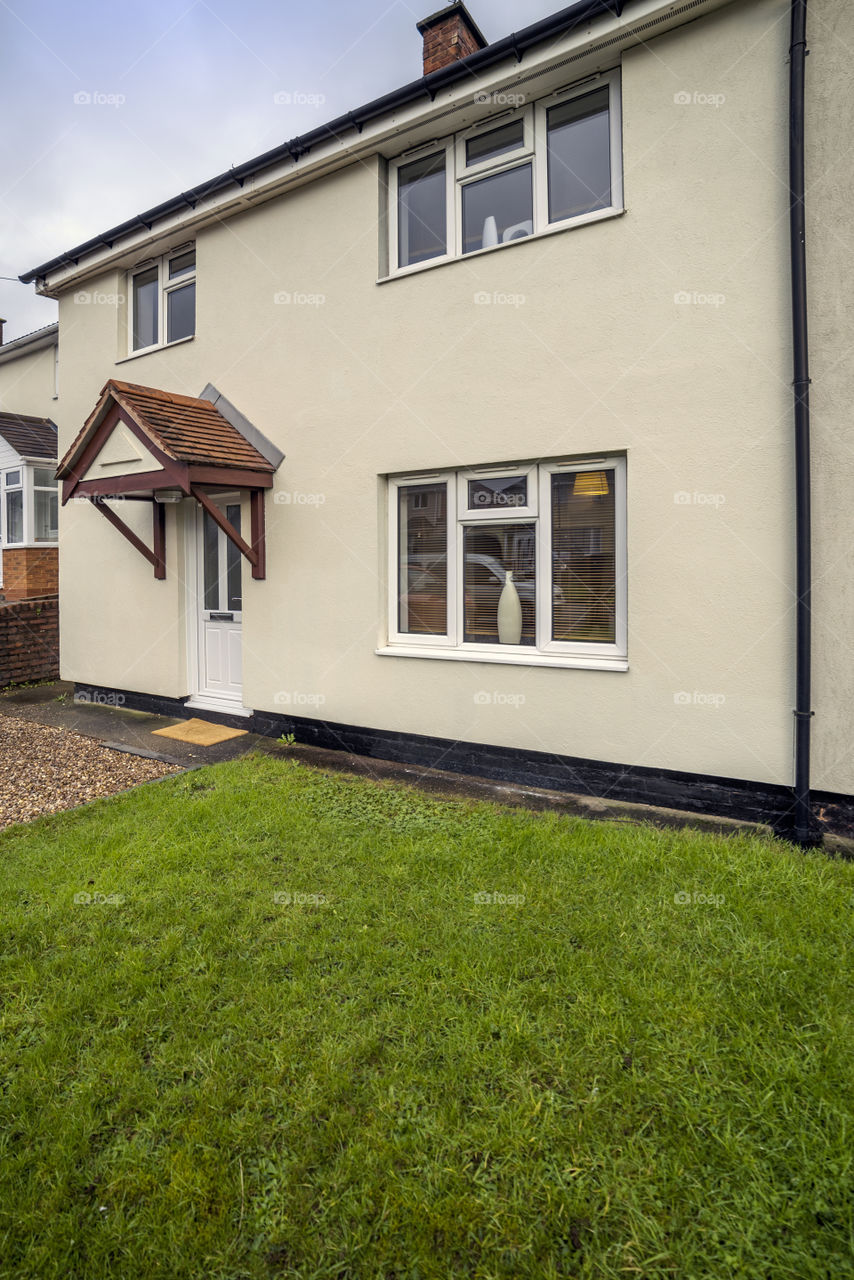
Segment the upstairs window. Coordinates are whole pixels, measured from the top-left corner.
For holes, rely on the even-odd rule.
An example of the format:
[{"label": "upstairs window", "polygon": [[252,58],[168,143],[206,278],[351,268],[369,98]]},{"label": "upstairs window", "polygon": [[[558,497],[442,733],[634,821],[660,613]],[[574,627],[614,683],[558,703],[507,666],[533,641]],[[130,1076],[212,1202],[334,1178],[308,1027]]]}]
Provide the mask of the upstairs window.
[{"label": "upstairs window", "polygon": [[485,121],[462,133],[404,156],[391,164],[391,271],[413,270],[423,265],[502,246],[523,238],[622,212],[621,133],[618,73],[613,73],[588,84]]},{"label": "upstairs window", "polygon": [[142,351],[176,342],[194,336],[195,330],[195,247],[185,245],[159,259],[142,264],[131,273],[130,343],[132,352]]}]

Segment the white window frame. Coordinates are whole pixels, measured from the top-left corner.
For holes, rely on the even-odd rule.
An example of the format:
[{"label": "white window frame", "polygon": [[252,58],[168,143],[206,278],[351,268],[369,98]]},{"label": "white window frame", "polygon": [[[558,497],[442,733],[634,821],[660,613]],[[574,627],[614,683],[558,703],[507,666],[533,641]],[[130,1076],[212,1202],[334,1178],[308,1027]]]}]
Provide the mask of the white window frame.
[{"label": "white window frame", "polygon": [[[536,517],[538,510],[538,501],[537,468],[535,464],[520,465],[498,468],[487,467],[470,469],[457,472],[459,518],[467,523],[478,523],[484,521],[494,522],[498,519],[504,520],[508,517],[518,517],[528,519]],[[488,507],[469,507],[468,487],[469,481],[511,478],[517,476],[527,479],[527,489],[528,501],[525,505],[504,508],[500,506]]]},{"label": "white window frame", "polygon": [[[3,474],[2,499],[2,547],[18,548],[27,546],[28,520],[27,483],[27,467],[23,463],[14,467],[6,469]],[[21,540],[12,542],[8,537],[7,493],[22,492],[22,536]],[[10,483],[9,477],[16,474],[18,478],[15,483]]]},{"label": "white window frame", "polygon": [[[543,99],[515,110],[503,110],[454,135],[411,150],[389,162],[388,198],[389,210],[389,277],[409,274],[463,258],[468,259],[532,239],[619,215],[624,212],[621,81],[618,68],[563,89]],[[592,93],[607,86],[609,91],[611,203],[607,208],[592,211],[561,221],[549,222],[548,195],[548,110],[567,101]],[[443,150],[446,156],[447,252],[420,263],[401,266],[398,255],[398,172],[401,167]],[[462,191],[467,185],[528,163],[532,164],[532,235],[463,253],[462,228]],[[524,122],[524,148],[470,166],[466,165],[466,141],[511,121],[520,116]]]},{"label": "white window frame", "polygon": [[[169,263],[191,250],[196,251],[195,242],[187,242],[156,258],[147,259],[135,265],[129,273],[129,282],[127,316],[128,328],[127,333],[128,355],[135,356],[190,340],[195,337],[195,312],[193,334],[167,342],[167,312],[168,294],[197,281],[197,264],[192,270],[169,280]],[[158,341],[143,347],[134,347],[133,340],[135,285],[136,277],[155,267],[158,271]]]},{"label": "white window frame", "polygon": [[[547,227],[553,229],[585,224],[622,211],[624,206],[622,151],[622,117],[621,84],[619,72],[615,71],[598,77],[594,82],[588,82],[560,92],[536,103],[536,151],[541,160],[535,167],[536,206],[542,211],[542,219]],[[611,177],[611,204],[605,210],[596,210],[567,219],[549,222],[548,162],[548,112],[568,101],[597,91],[605,86],[609,87],[610,163]]]},{"label": "white window frame", "polygon": [[[626,455],[609,455],[594,459],[587,458],[396,476],[388,478],[388,642],[376,652],[384,654],[535,665],[627,670],[627,526]],[[557,473],[597,470],[613,470],[615,489],[615,641],[611,643],[555,641],[551,638],[553,605],[551,479]],[[464,575],[465,529],[487,522],[503,524],[535,524],[536,645],[480,645],[464,641]],[[400,553],[399,493],[402,488],[438,483],[446,484],[448,537],[447,574],[447,633],[438,637],[399,632],[399,604],[400,574],[409,569]],[[475,511],[467,508],[467,481],[472,478],[502,478],[528,472],[530,497],[534,495],[529,507]]]},{"label": "white window frame", "polygon": [[48,539],[40,540],[36,538],[36,492],[45,492],[54,494],[57,499],[57,507],[59,507],[59,487],[56,481],[50,485],[36,484],[35,472],[37,469],[51,471],[56,470],[48,464],[41,464],[33,463],[29,469],[31,473],[31,480],[29,491],[31,498],[31,523],[32,545],[39,547],[46,547],[58,545],[58,539]]},{"label": "white window frame", "polygon": [[[454,141],[452,137],[447,137],[416,148],[398,157],[389,163],[389,262],[393,274],[407,274],[441,263],[450,261],[457,257],[457,240],[452,157]],[[400,169],[441,152],[445,153],[446,209],[446,253],[415,264],[399,265],[399,197],[398,174]]]}]

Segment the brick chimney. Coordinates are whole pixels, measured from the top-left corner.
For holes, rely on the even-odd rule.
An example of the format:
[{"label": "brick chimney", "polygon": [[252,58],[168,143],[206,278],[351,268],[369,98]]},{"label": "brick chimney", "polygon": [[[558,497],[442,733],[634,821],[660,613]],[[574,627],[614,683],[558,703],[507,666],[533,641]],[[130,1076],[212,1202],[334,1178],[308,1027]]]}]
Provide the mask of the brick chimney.
[{"label": "brick chimney", "polygon": [[423,74],[427,75],[466,57],[485,47],[488,43],[469,13],[464,3],[456,1],[416,24],[423,37]]}]

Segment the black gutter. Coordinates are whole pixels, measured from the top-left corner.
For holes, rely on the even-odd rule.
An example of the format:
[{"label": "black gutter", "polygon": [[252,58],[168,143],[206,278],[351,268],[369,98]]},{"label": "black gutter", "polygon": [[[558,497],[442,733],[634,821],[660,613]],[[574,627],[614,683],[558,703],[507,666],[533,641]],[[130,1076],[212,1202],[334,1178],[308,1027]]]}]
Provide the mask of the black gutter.
[{"label": "black gutter", "polygon": [[145,212],[22,274],[19,278],[24,284],[43,278],[56,269],[78,264],[81,259],[128,236],[141,228],[150,229],[154,223],[210,197],[232,185],[242,187],[247,178],[290,159],[294,160],[322,142],[340,139],[342,133],[352,129],[360,133],[365,124],[423,98],[433,100],[439,91],[487,69],[512,55],[519,62],[527,50],[602,15],[620,16],[625,6],[638,0],[580,0],[561,11],[489,45],[466,58],[410,83],[334,120],[227,171]]},{"label": "black gutter", "polygon": [[805,199],[805,84],[807,0],[791,0],[789,184],[790,188],[790,247],[791,251],[794,394],[796,523],[796,679],[794,796],[795,808],[795,840],[807,848],[818,843],[810,796],[811,646],[811,511],[809,365]]}]

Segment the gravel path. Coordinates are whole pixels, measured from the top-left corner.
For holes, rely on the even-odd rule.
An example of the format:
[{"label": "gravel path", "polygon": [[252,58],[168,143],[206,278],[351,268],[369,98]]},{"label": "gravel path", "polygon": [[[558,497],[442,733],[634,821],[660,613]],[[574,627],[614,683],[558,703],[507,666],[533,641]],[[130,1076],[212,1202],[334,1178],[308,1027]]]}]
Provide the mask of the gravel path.
[{"label": "gravel path", "polygon": [[0,714],[0,828],[48,813],[71,808],[94,799],[123,791],[137,784],[180,771],[176,766],[110,750],[95,740],[66,729],[45,726]]}]

